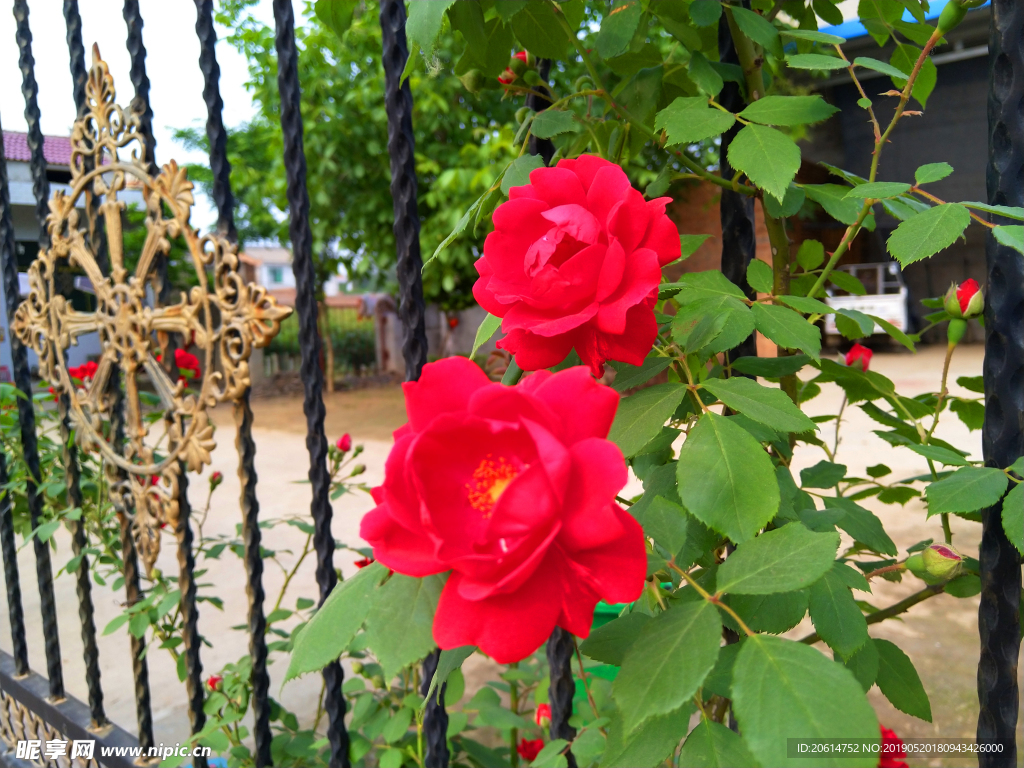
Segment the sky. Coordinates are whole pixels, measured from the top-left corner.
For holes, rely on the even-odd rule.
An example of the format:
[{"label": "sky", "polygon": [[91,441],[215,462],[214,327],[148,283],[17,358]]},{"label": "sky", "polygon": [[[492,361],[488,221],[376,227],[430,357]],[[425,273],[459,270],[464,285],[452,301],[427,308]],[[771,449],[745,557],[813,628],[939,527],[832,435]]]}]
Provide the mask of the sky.
[{"label": "sky", "polygon": [[[196,12],[193,0],[140,0],[147,73],[150,78],[156,161],[160,165],[172,158],[183,162],[206,162],[205,153],[187,150],[173,139],[174,129],[193,126],[205,131],[206,108],[202,98],[203,78],[198,66],[199,42],[195,32]],[[28,0],[42,130],[49,135],[69,135],[75,112],[61,0]],[[91,62],[91,46],[96,43],[113,76],[119,105],[127,107],[135,93],[129,78],[130,59],[126,47],[126,27],[118,0],[79,0],[87,62]],[[5,130],[26,131],[14,18],[10,12],[0,12],[0,98],[0,122]],[[246,59],[225,41],[226,30],[218,26],[216,54],[221,71],[220,88],[224,104],[224,123],[231,128],[254,116],[252,100],[244,85],[248,78]],[[209,202],[199,195],[192,219],[193,225],[205,229],[217,219]],[[274,24],[271,0],[259,0],[253,14],[268,24]],[[303,0],[294,0],[297,23],[301,23]]]}]

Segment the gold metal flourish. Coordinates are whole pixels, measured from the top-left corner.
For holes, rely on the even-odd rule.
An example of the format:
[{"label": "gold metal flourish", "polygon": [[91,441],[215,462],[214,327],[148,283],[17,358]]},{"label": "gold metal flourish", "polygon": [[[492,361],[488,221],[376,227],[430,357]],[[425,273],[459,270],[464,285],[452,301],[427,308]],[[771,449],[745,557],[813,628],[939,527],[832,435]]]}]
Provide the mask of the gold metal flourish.
[{"label": "gold metal flourish", "polygon": [[[154,178],[147,173],[143,137],[138,131],[138,117],[116,105],[113,80],[95,45],[87,86],[87,112],[73,125],[70,192],[56,191],[50,201],[47,223],[51,244],[29,267],[29,294],[17,311],[12,331],[39,356],[39,375],[70,400],[69,414],[81,449],[101,452],[111,481],[111,498],[119,514],[130,517],[137,548],[149,572],[159,553],[159,528],[167,523],[175,531],[178,519],[177,487],[180,468],[198,473],[208,463],[215,443],[207,409],[223,401],[238,401],[250,384],[249,358],[252,348],[268,345],[291,310],[277,305],[262,286],[242,282],[236,245],[216,234],[200,235],[189,223],[194,191],[184,169],[172,160]],[[183,239],[199,282],[175,306],[155,306],[155,261],[169,251],[172,237]],[[146,237],[133,274],[127,270],[121,224],[125,202],[117,197],[132,177],[140,183],[146,208]],[[154,356],[173,333],[197,346],[204,376],[189,389],[184,380],[173,380]],[[98,332],[103,349],[94,379],[77,388],[65,365],[65,351],[84,334]],[[62,260],[69,268],[83,271],[96,291],[97,311],[77,312],[55,287],[55,275]],[[165,409],[166,435],[153,439],[140,400],[140,376],[148,380]],[[105,276],[98,265],[95,245],[103,237],[94,213],[102,215],[110,273]],[[111,416],[123,406],[124,446],[112,439]]]}]

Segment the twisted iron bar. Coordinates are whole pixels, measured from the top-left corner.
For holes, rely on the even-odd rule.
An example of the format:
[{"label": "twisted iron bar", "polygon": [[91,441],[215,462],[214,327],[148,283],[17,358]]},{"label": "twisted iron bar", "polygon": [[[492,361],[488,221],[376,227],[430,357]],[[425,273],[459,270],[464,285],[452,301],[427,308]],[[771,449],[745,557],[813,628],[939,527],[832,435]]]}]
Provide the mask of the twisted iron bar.
[{"label": "twisted iron bar", "polygon": [[[315,524],[314,545],[317,555],[316,576],[322,605],[333,589],[337,580],[333,560],[335,546],[331,528],[333,512],[330,500],[330,477],[327,466],[328,448],[324,430],[325,409],[322,396],[325,376],[319,364],[322,345],[317,326],[318,314],[315,293],[315,272],[312,256],[312,236],[309,224],[309,199],[306,184],[306,159],[304,153],[297,50],[295,45],[293,8],[290,0],[273,0],[276,31],[275,42],[278,61],[278,78],[289,212],[289,234],[292,245],[301,356],[300,374],[304,385],[303,409],[307,422],[306,443],[310,458],[309,478],[312,486],[311,511]],[[336,660],[323,669],[326,693],[325,710],[328,716],[328,736],[331,748],[330,768],[346,768],[350,765],[349,738],[344,721],[346,706],[342,691],[343,671]]]},{"label": "twisted iron bar", "polygon": [[[28,125],[28,143],[31,154],[30,166],[32,175],[36,214],[40,229],[39,240],[40,249],[48,248],[49,240],[45,226],[49,194],[37,96],[38,89],[34,73],[34,60],[31,48],[32,37],[29,25],[29,9],[25,0],[15,0],[16,38],[19,51],[19,65],[22,75],[22,92],[25,99],[25,118]],[[36,529],[42,520],[43,500],[38,492],[38,484],[41,478],[34,411],[31,400],[32,384],[28,367],[27,351],[19,341],[12,339],[12,350],[15,384],[27,397],[18,399],[19,423],[24,458],[28,471],[27,498],[32,528]],[[52,569],[48,543],[34,535],[33,542],[43,627],[47,674],[51,696],[55,699],[65,698]],[[20,292],[15,255],[12,251],[4,265],[5,290],[9,322],[12,326]]]},{"label": "twisted iron bar", "polygon": [[[575,642],[572,634],[560,627],[556,627],[547,643],[546,652],[550,670],[549,700],[551,711],[551,721],[549,733],[551,739],[563,739],[572,743],[577,731],[568,722],[573,713],[573,699],[575,687],[571,671],[572,660],[575,650]],[[567,762],[567,768],[577,768],[577,762],[571,750],[564,752]]]},{"label": "twisted iron bar", "polygon": [[[450,757],[447,741],[448,718],[445,709],[445,697],[447,686],[446,682],[426,700],[423,727],[427,751],[424,762],[425,768],[447,768]],[[426,658],[423,663],[423,672],[420,693],[426,697],[437,668],[441,651],[436,647]]]},{"label": "twisted iron bar", "polygon": [[[21,599],[20,578],[17,560],[17,548],[13,523],[13,514],[10,493],[0,494],[0,545],[3,555],[5,580],[15,666],[18,675],[25,675],[29,672],[23,608]],[[3,275],[5,297],[8,290],[8,264],[15,271],[13,282],[17,283],[15,247],[15,237],[12,217],[6,159],[2,140],[0,140],[0,267]],[[6,453],[0,449],[0,486],[5,487],[9,480]],[[20,342],[14,341],[13,346],[20,346]]]},{"label": "twisted iron bar", "polygon": [[[979,754],[979,766],[986,768],[1016,766],[1016,729],[1019,701],[1017,666],[1020,648],[1021,559],[1001,526],[1001,503],[982,511],[983,530],[979,556],[982,587],[979,615],[981,650],[978,671],[979,713],[977,741],[1003,743],[1003,752]],[[1024,331],[1024,263],[1016,251],[1000,243],[989,233],[986,243],[988,286],[985,315],[986,347],[983,370],[986,400],[985,419],[982,432],[983,453],[987,466],[1008,467],[1024,452]],[[1024,126],[1020,120],[1024,105],[1024,5],[1013,0],[993,0],[991,12],[989,54],[989,162],[985,173],[990,204],[1013,206],[1024,205]]]},{"label": "twisted iron bar", "polygon": [[143,40],[142,32],[144,27],[138,0],[124,0],[123,15],[127,28],[127,38],[126,43],[130,58],[130,76],[135,92],[130,108],[138,117],[138,130],[144,139],[145,149],[144,160],[148,174],[155,177],[159,172],[155,160],[155,143],[152,126],[153,113],[150,101],[150,83],[146,69],[145,61],[147,52]]}]

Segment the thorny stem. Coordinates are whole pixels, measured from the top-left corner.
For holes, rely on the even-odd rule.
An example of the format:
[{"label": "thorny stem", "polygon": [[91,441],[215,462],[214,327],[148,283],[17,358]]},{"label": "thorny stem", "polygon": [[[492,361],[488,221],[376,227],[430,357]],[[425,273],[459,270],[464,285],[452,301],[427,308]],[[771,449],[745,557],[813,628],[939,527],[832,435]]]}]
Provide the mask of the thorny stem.
[{"label": "thorny stem", "polygon": [[[595,718],[599,718],[599,712],[589,686],[583,664],[577,641],[573,637],[575,652],[580,672],[580,679],[582,680],[585,692],[590,706]],[[601,733],[607,736],[606,730],[603,727],[599,729]]]},{"label": "thorny stem", "polygon": [[704,589],[684,570],[677,566],[673,560],[668,562],[668,566],[677,572],[707,601],[721,608],[729,614],[738,624],[747,636],[752,636],[755,634],[745,623],[732,608],[721,601],[718,595],[712,595]]},{"label": "thorny stem", "polygon": [[292,569],[287,574],[276,602],[273,611],[279,609],[291,581],[296,574],[299,568],[310,552],[311,548],[312,534],[308,534],[302,553]]},{"label": "thorny stem", "polygon": [[876,569],[864,575],[864,579],[868,580],[886,573],[899,572],[907,569],[905,563],[897,563]]},{"label": "thorny stem", "polygon": [[829,459],[834,463],[834,458],[837,453],[840,440],[840,429],[842,417],[845,409],[848,403],[848,399],[845,390],[843,396],[836,421],[836,427],[834,447]]},{"label": "thorny stem", "polygon": [[[518,733],[517,727],[510,729],[510,759],[512,768],[517,768],[519,761],[519,756],[517,751]],[[518,714],[519,701],[518,696],[519,692],[516,680],[509,680],[510,698],[510,709],[513,714]],[[509,664],[509,669],[514,669],[518,667],[518,662]]]},{"label": "thorny stem", "polygon": [[[894,617],[905,612],[917,604],[944,591],[945,585],[931,585],[888,607],[870,614],[865,617],[867,625],[874,624]],[[820,641],[820,636],[815,632],[803,638],[799,642],[810,645]]]}]

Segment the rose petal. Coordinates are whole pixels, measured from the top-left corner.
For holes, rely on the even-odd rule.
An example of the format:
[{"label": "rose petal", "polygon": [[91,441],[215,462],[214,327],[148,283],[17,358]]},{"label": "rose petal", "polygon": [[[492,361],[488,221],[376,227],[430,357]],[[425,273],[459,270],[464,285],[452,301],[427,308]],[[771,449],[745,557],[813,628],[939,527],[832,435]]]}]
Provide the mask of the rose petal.
[{"label": "rose petal", "polygon": [[537,398],[544,402],[559,419],[558,435],[567,446],[589,438],[607,438],[621,397],[615,390],[597,383],[584,367],[577,366],[555,373],[538,385],[535,390]]},{"label": "rose petal", "polygon": [[516,362],[523,371],[532,371],[552,367],[563,361],[573,348],[574,336],[570,334],[546,337],[537,335],[527,330],[519,329],[511,329],[505,337],[497,342],[497,346],[508,351],[515,356]]},{"label": "rose petal", "polygon": [[616,495],[626,484],[628,477],[625,461],[619,448],[608,440],[597,438],[588,438],[573,445],[569,451],[571,458],[571,471],[568,482],[569,491],[562,514],[563,525],[559,540],[560,545],[570,553],[602,546],[625,535],[614,501]]},{"label": "rose petal", "polygon": [[530,182],[538,198],[546,202],[552,207],[563,205],[587,205],[587,196],[578,177],[567,169],[557,167],[553,168],[539,168],[530,172]]},{"label": "rose petal", "polygon": [[382,504],[364,515],[360,524],[360,536],[373,547],[374,557],[389,568],[413,577],[421,577],[447,571],[450,566],[436,558],[434,551],[435,542],[422,530],[412,531],[400,525],[392,515],[388,506]]},{"label": "rose petal", "polygon": [[486,374],[474,363],[466,358],[452,356],[424,366],[419,381],[406,382],[402,385],[405,396],[409,424],[414,432],[421,432],[441,413],[465,411],[465,404],[474,391],[491,383]]}]

